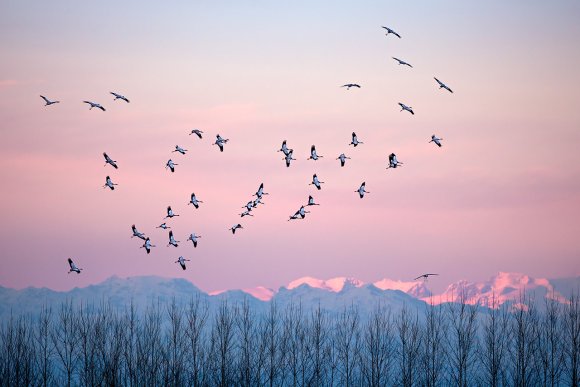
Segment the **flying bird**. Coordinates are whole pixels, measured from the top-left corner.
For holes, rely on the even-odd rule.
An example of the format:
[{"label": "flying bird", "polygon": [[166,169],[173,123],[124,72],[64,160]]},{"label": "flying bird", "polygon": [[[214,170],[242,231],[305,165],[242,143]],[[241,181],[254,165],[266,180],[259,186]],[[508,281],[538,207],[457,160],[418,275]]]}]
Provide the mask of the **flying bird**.
[{"label": "flying bird", "polygon": [[395,57],[392,57],[393,59],[397,61],[399,65],[402,65],[407,66],[413,68],[413,66],[407,62],[404,61]]},{"label": "flying bird", "polygon": [[172,218],[176,216],[180,216],[178,214],[174,214],[173,210],[172,210],[171,206],[168,206],[167,209],[167,216],[163,219]]},{"label": "flying bird", "polygon": [[43,106],[50,106],[50,105],[59,103],[61,102],[57,100],[53,101],[50,100],[44,96],[40,95],[41,98],[45,101],[45,105]]},{"label": "flying bird", "polygon": [[199,203],[203,203],[203,201],[199,201],[196,197],[194,192],[193,194],[192,192],[190,200],[187,205],[192,204],[196,209],[199,208]]},{"label": "flying bird", "polygon": [[131,237],[131,238],[136,237],[141,238],[139,239],[145,240],[146,238],[144,234],[144,233],[139,232],[136,227],[134,223],[132,226],[132,230],[133,234]]},{"label": "flying bird", "polygon": [[86,103],[90,105],[90,109],[88,110],[92,110],[92,108],[97,108],[103,111],[106,111],[106,109],[102,106],[100,104],[89,101],[83,101],[83,103]]},{"label": "flying bird", "polygon": [[263,188],[264,184],[262,182],[258,190],[254,195],[255,197],[256,195],[258,199],[261,199],[263,195],[269,195],[269,193],[265,193]]},{"label": "flying bird", "polygon": [[251,211],[254,206],[253,205],[253,201],[249,201],[243,208],[242,206],[242,210],[244,207],[247,211]]},{"label": "flying bird", "polygon": [[188,259],[184,259],[183,256],[180,256],[176,262],[175,260],[175,263],[179,263],[182,269],[185,270],[186,270],[186,266],[185,261],[191,261]]},{"label": "flying bird", "polygon": [[309,206],[320,205],[314,202],[314,198],[310,195],[309,194],[308,203],[305,205]]},{"label": "flying bird", "polygon": [[418,279],[422,278],[426,281],[427,280],[429,276],[435,276],[440,274],[432,273],[425,273],[427,274],[423,274],[415,278],[414,279],[414,280],[418,280]]},{"label": "flying bird", "polygon": [[114,92],[110,92],[113,96],[115,96],[114,100],[115,102],[118,98],[119,99],[123,100],[128,103],[131,102],[124,96]]},{"label": "flying bird", "polygon": [[202,237],[200,236],[202,235],[197,235],[194,233],[192,233],[187,240],[188,241],[192,241],[195,249],[197,246],[197,239]]},{"label": "flying bird", "polygon": [[311,150],[310,157],[306,160],[310,160],[311,159],[316,161],[318,158],[322,158],[324,156],[318,156],[316,150],[315,145],[313,145],[311,146]]},{"label": "flying bird", "polygon": [[453,93],[453,91],[446,85],[438,79],[435,76],[434,78],[439,85],[439,89],[443,88],[447,90],[451,93]]},{"label": "flying bird", "polygon": [[414,113],[412,109],[412,107],[410,107],[402,103],[397,103],[399,104],[401,108],[401,112],[405,110],[409,112],[413,115],[414,115]]},{"label": "flying bird", "polygon": [[313,179],[312,182],[308,185],[315,185],[315,187],[319,190],[321,190],[321,184],[325,183],[324,182],[320,182],[316,174],[313,175]]},{"label": "flying bird", "polygon": [[287,141],[285,140],[283,140],[281,147],[278,151],[279,153],[280,151],[287,155],[289,151],[289,148],[287,146]]},{"label": "flying bird", "polygon": [[221,152],[223,152],[224,146],[224,144],[228,142],[230,140],[222,138],[218,133],[216,136],[216,140],[213,145],[218,145],[219,148]]},{"label": "flying bird", "polygon": [[402,165],[403,163],[398,161],[396,155],[393,153],[392,152],[389,156],[389,165],[387,168],[387,169],[392,168],[397,168],[397,167]]},{"label": "flying bird", "polygon": [[251,214],[250,211],[247,210],[245,211],[238,215],[241,215],[239,216],[243,218],[245,216],[253,216],[251,217],[255,216]]},{"label": "flying bird", "polygon": [[441,141],[444,139],[436,137],[436,135],[432,135],[431,140],[430,139],[429,143],[433,142],[439,147],[441,147],[442,146]]},{"label": "flying bird", "polygon": [[172,151],[172,153],[174,152],[178,152],[183,155],[185,155],[187,151],[188,150],[180,147],[181,146],[176,145],[175,148],[176,149]]},{"label": "flying bird", "polygon": [[167,162],[165,167],[166,169],[169,168],[172,173],[175,171],[175,166],[180,165],[173,162],[172,159],[169,159]]},{"label": "flying bird", "polygon": [[172,228],[168,226],[167,225],[165,222],[160,225],[155,228],[168,229]]},{"label": "flying bird", "polygon": [[399,38],[401,38],[401,36],[396,32],[390,28],[388,27],[383,26],[381,27],[387,31],[388,32],[384,35],[389,36],[387,35],[392,34],[398,37]]},{"label": "flying bird", "polygon": [[118,169],[118,167],[115,160],[112,160],[104,151],[103,155],[105,159],[106,163],[104,166],[107,166],[105,165],[109,164],[115,168],[116,169]]},{"label": "flying bird", "polygon": [[353,145],[355,147],[359,145],[359,144],[363,144],[363,142],[358,140],[357,136],[355,132],[352,132],[352,138],[351,143],[347,144],[349,145]]},{"label": "flying bird", "polygon": [[69,275],[71,272],[75,272],[78,274],[80,274],[81,270],[84,270],[82,269],[77,267],[74,262],[73,262],[71,258],[68,258],[68,261],[70,268],[68,272]]},{"label": "flying bird", "polygon": [[290,167],[291,161],[293,160],[295,161],[296,159],[292,157],[293,153],[293,149],[289,149],[287,154],[285,155],[285,159],[286,167]]},{"label": "flying bird", "polygon": [[304,219],[306,214],[306,213],[310,213],[309,211],[305,211],[304,206],[301,206],[299,210],[293,215],[289,217],[288,221],[298,219]]},{"label": "flying bird", "polygon": [[201,140],[202,138],[202,133],[204,132],[198,129],[193,129],[189,134],[189,135],[193,134],[197,135]]},{"label": "flying bird", "polygon": [[174,232],[170,230],[169,233],[169,241],[167,245],[168,248],[171,245],[175,247],[178,247],[178,243],[181,241],[176,241],[174,238],[173,233]]},{"label": "flying bird", "polygon": [[346,159],[352,159],[349,157],[345,156],[345,155],[344,153],[340,154],[337,160],[340,160],[341,167],[344,167]]},{"label": "flying bird", "polygon": [[116,189],[113,187],[119,184],[114,184],[109,176],[106,176],[106,182],[104,186],[103,184],[103,188],[107,188],[107,187],[112,190]]},{"label": "flying bird", "polygon": [[345,84],[340,87],[346,87],[348,91],[351,87],[361,88],[361,86],[357,84],[353,83],[347,83],[349,84]]},{"label": "flying bird", "polygon": [[370,193],[370,192],[365,190],[365,182],[363,182],[357,191],[354,192],[358,192],[359,195],[361,199],[363,198],[365,193]]},{"label": "flying bird", "polygon": [[141,247],[141,248],[145,248],[145,249],[148,255],[150,252],[152,247],[156,247],[156,246],[151,244],[150,238],[147,237],[144,243]]},{"label": "flying bird", "polygon": [[253,208],[257,208],[258,204],[264,204],[261,200],[261,198],[255,198],[257,199],[253,200],[252,205]]},{"label": "flying bird", "polygon": [[232,231],[232,234],[236,234],[235,233],[237,229],[241,229],[243,228],[241,224],[237,223],[239,224],[234,225],[229,229],[227,229]]}]

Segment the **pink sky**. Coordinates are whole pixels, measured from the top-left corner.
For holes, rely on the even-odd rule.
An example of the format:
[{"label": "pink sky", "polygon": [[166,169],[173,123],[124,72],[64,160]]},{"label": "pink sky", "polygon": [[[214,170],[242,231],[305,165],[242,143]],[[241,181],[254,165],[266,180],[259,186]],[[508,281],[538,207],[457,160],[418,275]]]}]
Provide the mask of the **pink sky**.
[{"label": "pink sky", "polygon": [[[127,276],[152,274],[187,278],[205,290],[262,286],[276,288],[304,275],[325,278],[349,275],[370,283],[386,277],[407,280],[425,271],[443,273],[432,285],[464,279],[480,280],[501,271],[520,271],[539,278],[580,275],[580,110],[580,54],[578,50],[580,4],[563,0],[558,6],[538,1],[468,3],[459,1],[396,3],[299,2],[295,4],[182,3],[170,8],[148,1],[141,6],[106,2],[99,8],[74,2],[47,5],[24,1],[0,5],[0,50],[8,54],[0,64],[0,212],[0,285],[12,287],[41,286],[62,289],[98,282],[112,275]],[[250,219],[237,216],[262,181],[268,196]],[[168,204],[181,216],[170,221],[180,248],[167,247],[167,232],[154,228],[162,222]],[[130,236],[133,222],[158,245],[148,256]],[[320,204],[302,221],[286,222],[311,193]],[[298,160],[287,170],[278,149],[285,138]],[[81,276],[67,275],[66,258],[71,257],[85,270]],[[222,154],[211,145],[217,133],[231,140]],[[402,169],[384,170],[391,151],[405,164]],[[186,205],[192,191],[205,202],[198,211]],[[81,101],[87,99],[102,103],[108,111],[90,111]],[[119,162],[119,171],[103,165],[103,150]],[[191,231],[203,235],[197,249],[184,242]],[[100,189],[107,174],[119,185],[114,192]],[[380,25],[392,26],[404,38],[384,37]],[[314,172],[325,182],[320,192],[308,185]],[[184,273],[174,262],[180,254],[192,260]],[[433,75],[449,84],[455,94],[438,90]],[[364,180],[370,193],[361,201],[354,192]],[[312,143],[325,158],[306,162]],[[126,95],[132,103],[113,102],[109,90]],[[365,144],[355,149],[348,146],[353,130]],[[445,139],[441,150],[427,142],[434,133]],[[180,164],[173,175],[163,168],[169,157]],[[39,94],[63,101],[45,109]],[[397,101],[414,107],[415,116],[399,112]],[[343,169],[335,159],[342,151],[352,158]],[[337,87],[346,82],[358,82],[363,88],[349,91]],[[186,134],[194,127],[206,132],[203,141]],[[233,237],[226,229],[240,221],[245,227]],[[186,157],[171,152],[176,144],[190,150]],[[413,69],[396,65],[391,56],[411,62]]]}]

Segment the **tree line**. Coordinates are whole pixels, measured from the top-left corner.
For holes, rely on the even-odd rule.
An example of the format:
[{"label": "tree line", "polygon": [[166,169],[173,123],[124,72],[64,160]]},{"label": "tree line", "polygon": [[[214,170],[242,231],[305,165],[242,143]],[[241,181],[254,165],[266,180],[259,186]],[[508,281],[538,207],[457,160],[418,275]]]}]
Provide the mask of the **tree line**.
[{"label": "tree line", "polygon": [[362,315],[354,304],[336,312],[317,307],[307,310],[299,302],[282,307],[273,302],[265,312],[255,312],[247,301],[232,303],[224,300],[213,310],[204,299],[194,298],[184,305],[174,300],[166,304],[154,303],[141,312],[131,304],[121,311],[104,302],[97,306],[76,305],[68,301],[54,308],[46,306],[35,316],[14,316],[0,325],[0,385],[7,386],[403,386],[578,386],[580,379],[580,304],[578,295],[573,295],[565,304],[548,297],[542,310],[523,295],[516,305],[500,307],[494,299],[488,309],[463,302],[427,306],[420,310],[404,307],[396,312],[378,304],[369,314]]}]

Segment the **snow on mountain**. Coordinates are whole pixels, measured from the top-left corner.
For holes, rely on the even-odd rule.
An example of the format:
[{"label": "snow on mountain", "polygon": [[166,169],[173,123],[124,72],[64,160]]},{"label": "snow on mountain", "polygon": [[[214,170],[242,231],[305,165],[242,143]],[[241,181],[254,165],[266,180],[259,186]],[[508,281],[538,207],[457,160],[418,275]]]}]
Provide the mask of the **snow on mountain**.
[{"label": "snow on mountain", "polygon": [[378,288],[384,290],[399,290],[412,296],[418,298],[424,298],[428,297],[432,295],[431,291],[426,287],[425,281],[408,281],[392,280],[386,278],[376,282],[375,281],[373,285]]},{"label": "snow on mountain", "polygon": [[321,280],[316,278],[310,277],[303,277],[298,279],[291,282],[286,288],[290,290],[298,287],[305,284],[312,288],[321,289],[333,292],[339,292],[343,290],[343,288],[351,286],[356,287],[360,287],[364,285],[363,281],[350,277],[338,277],[327,280]]}]

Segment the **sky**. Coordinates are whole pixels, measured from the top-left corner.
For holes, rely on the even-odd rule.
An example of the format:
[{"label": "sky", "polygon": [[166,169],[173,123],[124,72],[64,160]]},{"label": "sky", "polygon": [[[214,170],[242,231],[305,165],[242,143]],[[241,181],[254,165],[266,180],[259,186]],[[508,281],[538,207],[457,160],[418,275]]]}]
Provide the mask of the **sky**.
[{"label": "sky", "polygon": [[[99,282],[111,276],[155,275],[186,278],[205,291],[263,286],[276,288],[304,275],[323,278],[350,276],[369,282],[385,278],[409,280],[424,272],[440,273],[431,286],[462,280],[481,280],[503,271],[553,278],[580,275],[580,49],[580,3],[576,1],[363,1],[249,1],[103,2],[0,0],[0,214],[0,286],[19,288],[33,286],[64,290]],[[268,194],[249,220],[238,215],[262,181]],[[167,231],[157,229],[169,204],[179,216],[169,221],[180,247],[167,247]],[[320,203],[301,221],[286,221],[310,196]],[[133,223],[157,245],[148,256],[137,238],[130,238]],[[285,139],[297,158],[289,169],[277,151]],[[389,153],[396,153],[404,167],[386,170]],[[218,133],[229,140],[222,154],[211,144]],[[84,270],[81,275],[67,275],[69,256]],[[204,202],[197,210],[187,204],[192,191]],[[119,163],[118,171],[104,165],[103,151]],[[83,99],[101,103],[108,111],[89,110]],[[181,255],[191,260],[186,272],[173,262]],[[185,241],[191,232],[202,235],[197,248]],[[363,144],[355,149],[347,145],[354,130]],[[309,184],[315,172],[324,183],[320,192]],[[102,189],[107,174],[118,185],[114,191]],[[369,193],[361,201],[355,191],[364,180]],[[454,94],[438,89],[434,76],[452,87]],[[433,133],[444,139],[442,149],[428,143]],[[307,161],[312,143],[323,159]],[[178,164],[174,174],[163,168],[169,157]],[[113,101],[110,90],[127,96],[131,102]],[[343,169],[335,158],[342,152],[351,158]],[[383,25],[393,28],[403,37],[384,36]],[[399,111],[398,101],[413,107],[415,115]],[[193,127],[204,131],[203,140],[187,135]],[[44,107],[40,94],[62,102]],[[177,144],[190,151],[184,156],[171,152]],[[392,56],[411,62],[413,68],[397,65]],[[245,227],[233,235],[227,229],[239,222]],[[363,87],[347,90],[338,86],[352,82]]]}]

